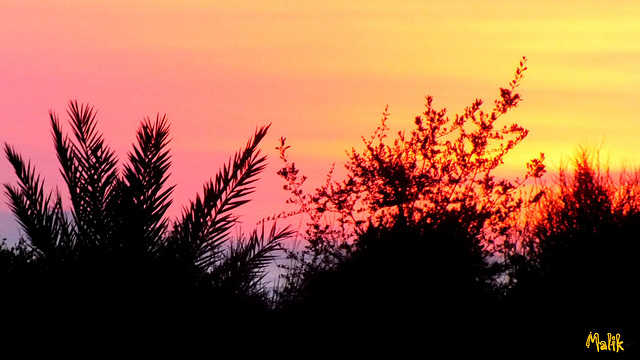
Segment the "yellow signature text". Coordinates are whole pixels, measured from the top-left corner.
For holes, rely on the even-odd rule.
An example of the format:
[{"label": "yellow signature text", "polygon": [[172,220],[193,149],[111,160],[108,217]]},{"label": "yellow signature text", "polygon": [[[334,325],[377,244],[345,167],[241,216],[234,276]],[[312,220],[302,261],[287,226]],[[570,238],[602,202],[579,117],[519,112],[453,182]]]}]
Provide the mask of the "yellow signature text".
[{"label": "yellow signature text", "polygon": [[615,352],[624,351],[624,348],[622,346],[623,342],[620,338],[620,334],[618,333],[614,335],[607,333],[606,341],[600,339],[599,333],[590,332],[587,338],[586,343],[586,347],[589,348],[593,344],[598,352],[603,351],[613,351]]}]

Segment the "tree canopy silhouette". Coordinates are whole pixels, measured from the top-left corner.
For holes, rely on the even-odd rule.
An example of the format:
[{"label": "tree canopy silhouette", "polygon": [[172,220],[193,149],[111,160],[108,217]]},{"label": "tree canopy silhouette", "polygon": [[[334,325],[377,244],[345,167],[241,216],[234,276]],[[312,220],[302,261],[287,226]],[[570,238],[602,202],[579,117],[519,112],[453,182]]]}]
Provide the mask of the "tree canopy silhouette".
[{"label": "tree canopy silhouette", "polygon": [[305,236],[309,243],[304,250],[289,252],[291,260],[281,294],[290,311],[298,311],[305,316],[341,319],[340,327],[352,327],[368,334],[387,334],[398,331],[412,338],[452,330],[460,324],[471,325],[468,335],[481,329],[488,316],[480,309],[491,303],[496,282],[503,269],[492,261],[488,244],[504,235],[509,229],[508,219],[518,213],[525,202],[520,196],[521,187],[528,179],[541,177],[545,172],[544,153],[527,163],[527,173],[519,180],[497,179],[493,172],[504,162],[505,156],[527,136],[528,130],[515,123],[500,125],[499,120],[523,100],[517,90],[527,68],[523,57],[508,87],[502,88],[490,111],[483,110],[483,100],[476,100],[460,114],[449,116],[446,109],[435,109],[431,95],[426,98],[426,110],[413,121],[415,128],[410,133],[400,132],[389,141],[388,108],[384,112],[381,124],[370,138],[363,138],[364,151],[353,149],[347,153],[347,178],[341,181],[333,180],[331,171],[326,184],[311,194],[301,190],[306,180],[294,163],[288,160],[288,147],[283,137],[278,148],[285,166],[278,172],[286,181],[285,189],[292,193],[288,202],[299,206],[295,214],[303,213],[309,220]]},{"label": "tree canopy silhouette", "polygon": [[584,342],[590,332],[621,333],[628,338],[627,349],[634,350],[638,339],[637,276],[639,196],[638,172],[623,172],[617,180],[586,151],[576,155],[572,176],[564,167],[550,186],[540,180],[546,172],[543,153],[527,163],[523,177],[497,179],[496,171],[510,151],[525,139],[529,131],[516,123],[500,125],[505,115],[523,100],[517,90],[526,69],[524,57],[508,87],[502,87],[491,111],[484,110],[482,100],[476,100],[460,114],[449,116],[446,109],[434,109],[432,96],[426,97],[426,110],[413,120],[414,130],[390,136],[388,107],[383,113],[382,122],[371,137],[363,137],[364,149],[347,151],[346,179],[334,180],[332,167],[325,184],[311,192],[303,190],[307,179],[288,157],[290,148],[282,137],[277,148],[284,165],[278,172],[291,195],[287,202],[297,209],[279,214],[273,218],[303,215],[308,221],[303,233],[305,248],[289,250],[282,287],[278,291],[280,310],[291,321],[298,319],[314,320],[297,326],[318,337],[335,330],[349,333],[354,344],[368,344],[371,351],[384,346],[423,350],[432,344],[461,352],[496,354],[589,354]]},{"label": "tree canopy silhouette", "polygon": [[[70,206],[66,209],[59,191],[46,192],[43,181],[30,162],[26,162],[12,146],[5,144],[5,153],[18,178],[18,185],[4,184],[10,206],[24,232],[24,239],[11,251],[3,246],[3,286],[6,290],[3,302],[19,304],[19,310],[13,315],[17,333],[22,325],[37,339],[49,338],[91,344],[115,341],[119,344],[145,339],[198,337],[197,324],[201,321],[216,319],[217,332],[233,331],[224,327],[262,315],[268,307],[268,293],[263,281],[266,269],[280,248],[280,242],[291,234],[288,229],[255,230],[246,238],[232,239],[230,232],[239,219],[233,212],[248,201],[267,159],[257,148],[270,126],[260,127],[241,150],[222,167],[213,179],[205,183],[203,190],[184,210],[181,217],[173,221],[166,218],[174,186],[167,186],[171,159],[168,147],[170,127],[165,116],[144,119],[137,132],[137,140],[128,156],[128,161],[120,172],[114,151],[107,146],[102,134],[97,130],[96,111],[91,107],[74,101],[69,104],[68,116],[72,134],[66,136],[57,114],[49,112],[55,148],[62,175],[70,197]],[[204,333],[211,334],[215,326]]]}]

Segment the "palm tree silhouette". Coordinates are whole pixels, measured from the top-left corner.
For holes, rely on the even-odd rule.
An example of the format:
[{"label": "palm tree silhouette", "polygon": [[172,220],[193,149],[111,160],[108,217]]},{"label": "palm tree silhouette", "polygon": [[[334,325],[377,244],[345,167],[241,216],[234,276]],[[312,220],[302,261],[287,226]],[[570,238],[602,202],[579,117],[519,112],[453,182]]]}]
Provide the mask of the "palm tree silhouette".
[{"label": "palm tree silhouette", "polygon": [[[254,230],[247,239],[231,240],[230,232],[238,219],[232,212],[248,202],[259,174],[265,168],[266,156],[261,155],[258,146],[270,126],[259,127],[244,147],[219,170],[214,179],[205,183],[202,192],[184,208],[182,216],[171,223],[165,216],[174,186],[167,185],[171,158],[168,147],[170,127],[166,116],[157,116],[155,120],[145,119],[137,131],[137,140],[128,156],[128,163],[119,171],[115,152],[107,146],[102,134],[97,130],[96,111],[90,106],[73,101],[69,105],[68,113],[72,136],[65,135],[58,115],[49,112],[55,148],[63,177],[69,193],[71,206],[66,211],[59,191],[45,192],[43,180],[12,146],[5,144],[5,153],[18,178],[18,185],[4,184],[10,207],[23,230],[28,252],[26,270],[10,270],[5,285],[13,300],[27,308],[34,307],[41,315],[28,315],[28,311],[18,313],[16,323],[29,323],[33,326],[43,326],[49,330],[46,336],[40,331],[35,335],[59,340],[80,339],[92,344],[121,339],[142,337],[152,341],[170,334],[189,334],[188,327],[207,317],[216,317],[220,327],[230,324],[233,316],[246,313],[258,314],[265,306],[267,293],[263,280],[267,267],[280,247],[280,241],[290,235],[289,229]],[[232,303],[238,311],[220,310],[215,305],[226,306]],[[54,331],[60,325],[65,331]]]}]

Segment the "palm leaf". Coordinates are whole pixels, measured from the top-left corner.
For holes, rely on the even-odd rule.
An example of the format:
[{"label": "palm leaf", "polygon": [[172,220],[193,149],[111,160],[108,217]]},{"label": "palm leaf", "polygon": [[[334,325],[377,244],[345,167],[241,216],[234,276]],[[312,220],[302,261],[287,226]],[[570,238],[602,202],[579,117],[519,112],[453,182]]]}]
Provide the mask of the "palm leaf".
[{"label": "palm leaf", "polygon": [[170,129],[166,117],[157,116],[154,123],[148,118],[144,120],[137,132],[137,144],[129,154],[130,164],[125,166],[123,178],[123,191],[127,193],[121,201],[128,201],[127,210],[122,212],[132,217],[121,219],[131,226],[135,226],[140,236],[140,240],[145,242],[148,249],[158,243],[166,228],[168,220],[163,218],[172,202],[170,196],[175,186],[164,188],[169,175],[168,171],[171,163],[169,152],[166,148],[169,142],[169,133]]},{"label": "palm leaf", "polygon": [[9,145],[5,143],[5,153],[7,158],[12,165],[19,181],[19,186],[5,185],[5,191],[9,199],[9,206],[33,247],[46,257],[51,258],[68,251],[73,247],[73,239],[68,232],[68,224],[63,211],[60,196],[57,192],[54,198],[52,191],[46,196],[43,183],[30,163],[26,163],[21,156]]},{"label": "palm leaf", "polygon": [[112,201],[113,191],[117,183],[117,177],[115,153],[105,145],[102,135],[96,131],[95,112],[92,107],[74,102],[69,103],[68,113],[75,141],[64,135],[58,117],[51,111],[50,116],[57,155],[62,168],[61,172],[70,193],[76,237],[82,241],[82,246],[90,246],[99,244],[105,241],[113,227],[114,217],[114,210],[108,206]]},{"label": "palm leaf", "polygon": [[275,253],[281,250],[281,241],[295,233],[288,228],[277,231],[275,222],[267,236],[263,224],[259,233],[257,229],[253,231],[248,239],[240,239],[231,245],[228,250],[228,254],[220,265],[215,268],[211,273],[214,284],[219,287],[227,289],[234,293],[239,293],[247,295],[261,294],[264,290],[264,285],[263,281],[267,273],[267,267],[274,262],[276,258]]},{"label": "palm leaf", "polygon": [[205,271],[217,262],[221,253],[221,246],[228,237],[228,232],[238,219],[231,212],[249,201],[246,197],[252,193],[254,189],[252,185],[257,179],[257,175],[266,167],[266,156],[261,156],[257,146],[266,134],[269,126],[265,126],[256,130],[255,134],[247,143],[246,147],[237,153],[217,174],[214,180],[210,180],[204,185],[202,198],[198,193],[196,198],[184,212],[182,218],[175,224],[175,231],[179,240],[189,252],[198,268]]}]

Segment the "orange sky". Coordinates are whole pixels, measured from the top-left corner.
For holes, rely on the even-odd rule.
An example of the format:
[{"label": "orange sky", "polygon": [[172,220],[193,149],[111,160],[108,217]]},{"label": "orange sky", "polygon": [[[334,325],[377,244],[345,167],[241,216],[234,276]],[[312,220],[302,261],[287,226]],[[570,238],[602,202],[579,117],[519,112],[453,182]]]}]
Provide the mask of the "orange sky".
[{"label": "orange sky", "polygon": [[[628,163],[638,162],[637,138],[640,128],[637,115],[640,111],[640,3],[636,1],[485,1],[268,1],[121,1],[0,1],[0,141],[14,145],[37,166],[51,188],[60,183],[46,113],[51,108],[63,116],[69,99],[92,103],[99,111],[100,128],[122,159],[131,146],[140,118],[166,112],[172,123],[173,181],[176,185],[174,215],[230,155],[244,144],[257,125],[274,123],[261,148],[272,158],[255,197],[258,201],[246,210],[248,222],[284,208],[282,191],[275,173],[279,165],[274,148],[280,135],[288,138],[299,167],[311,176],[310,185],[319,185],[332,162],[344,161],[344,149],[360,145],[360,136],[372,133],[385,106],[389,104],[391,128],[402,128],[423,111],[424,95],[434,95],[436,105],[457,113],[478,96],[491,105],[500,87],[508,84],[522,55],[529,57],[528,70],[520,89],[524,101],[507,119],[530,128],[530,135],[510,157],[508,167],[524,171],[524,162],[544,150],[552,168],[579,145],[601,146],[614,165],[626,159]],[[9,163],[0,160],[0,182],[14,182]],[[14,225],[0,222],[0,235],[12,233]],[[3,200],[0,212],[8,212]]]}]

